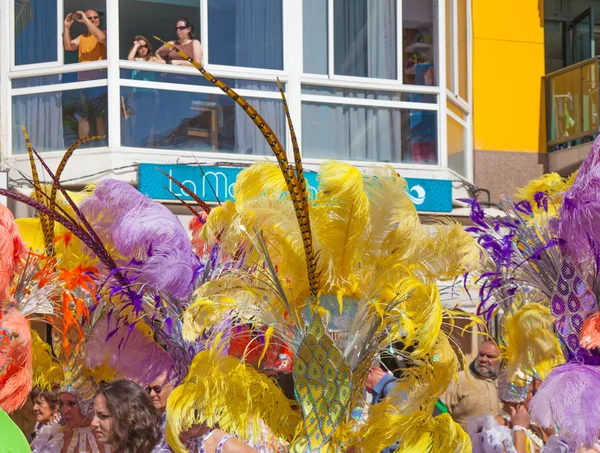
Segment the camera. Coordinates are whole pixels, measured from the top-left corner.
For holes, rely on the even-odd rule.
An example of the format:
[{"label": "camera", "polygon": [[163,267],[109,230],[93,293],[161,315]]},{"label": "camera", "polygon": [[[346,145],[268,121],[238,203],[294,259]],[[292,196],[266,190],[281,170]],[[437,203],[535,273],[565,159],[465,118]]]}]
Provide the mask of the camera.
[{"label": "camera", "polygon": [[72,21],[81,20],[83,16],[79,13],[72,13],[71,16]]}]

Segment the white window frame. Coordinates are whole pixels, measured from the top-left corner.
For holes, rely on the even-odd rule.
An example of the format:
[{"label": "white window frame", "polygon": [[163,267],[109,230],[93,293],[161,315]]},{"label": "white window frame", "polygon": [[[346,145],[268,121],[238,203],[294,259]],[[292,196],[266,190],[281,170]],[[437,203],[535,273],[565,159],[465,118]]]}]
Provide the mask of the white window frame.
[{"label": "white window frame", "polygon": [[[473,180],[473,121],[471,104],[458,96],[450,88],[451,81],[446,80],[446,58],[446,14],[452,14],[452,32],[454,61],[453,78],[457,70],[457,7],[446,12],[446,0],[438,0],[434,7],[435,22],[434,33],[437,84],[433,87],[403,84],[402,13],[402,0],[397,0],[397,59],[398,69],[397,80],[345,76],[333,74],[333,20],[333,0],[328,0],[328,75],[307,74],[303,72],[303,39],[302,12],[303,2],[282,0],[283,34],[283,71],[207,64],[210,48],[208,33],[208,0],[197,0],[200,6],[201,36],[204,49],[203,61],[208,71],[219,77],[274,82],[279,78],[285,85],[286,95],[301,149],[302,125],[301,116],[302,102],[344,103],[350,105],[364,105],[406,109],[437,110],[437,165],[402,163],[393,163],[393,167],[409,169],[447,169],[447,116],[452,114],[446,103],[451,102],[465,113],[467,179]],[[121,142],[120,93],[122,86],[205,93],[224,94],[215,87],[171,84],[161,82],[120,79],[120,69],[134,69],[199,75],[195,68],[191,68],[121,60],[119,54],[119,13],[117,0],[106,0],[106,27],[108,39],[107,60],[95,62],[64,65],[62,46],[63,0],[58,0],[57,28],[58,62],[14,66],[14,0],[0,0],[0,35],[8,45],[9,59],[4,57],[0,63],[0,79],[2,87],[0,94],[1,129],[0,142],[5,157],[11,156],[12,140],[12,95],[28,94],[97,86],[108,86],[108,147],[99,147],[85,150],[109,150],[119,153],[154,154],[180,156],[192,151],[124,147]],[[302,94],[302,84],[380,91],[429,94],[437,96],[437,103],[415,103],[403,101],[371,100]],[[16,78],[85,71],[100,68],[107,69],[107,79],[65,84],[13,89],[11,83]],[[472,36],[471,1],[466,1],[467,60],[469,99],[472,100]],[[257,160],[264,160],[264,156],[241,155],[222,152],[203,152],[195,154],[233,163],[250,163]],[[274,91],[239,90],[241,95],[257,98],[279,99],[279,93]],[[292,153],[289,131],[285,137],[280,137],[288,152]],[[306,159],[308,163],[319,163],[328,158],[324,156],[320,159]],[[358,165],[371,165],[375,162],[352,162]],[[62,150],[44,155],[61,154]],[[457,0],[450,0],[452,6]]]}]

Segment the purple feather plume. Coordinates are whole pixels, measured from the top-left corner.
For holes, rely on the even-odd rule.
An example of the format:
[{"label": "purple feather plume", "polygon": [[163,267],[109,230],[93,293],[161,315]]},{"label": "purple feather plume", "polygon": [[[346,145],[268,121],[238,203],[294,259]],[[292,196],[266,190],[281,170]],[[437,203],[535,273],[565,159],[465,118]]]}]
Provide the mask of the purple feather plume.
[{"label": "purple feather plume", "polygon": [[593,263],[600,248],[600,136],[594,143],[591,151],[582,164],[574,182],[565,196],[557,227],[558,236],[564,244],[564,250],[571,258],[575,264]]},{"label": "purple feather plume", "polygon": [[87,342],[85,348],[87,365],[91,368],[106,364],[117,371],[120,378],[132,379],[144,387],[165,373],[174,372],[174,364],[166,351],[156,344],[151,337],[147,337],[132,325],[123,324],[119,326],[105,317],[96,324],[93,334]]},{"label": "purple feather plume", "polygon": [[576,450],[584,446],[591,448],[597,440],[600,433],[600,371],[599,367],[569,363],[554,369],[540,387],[533,399],[530,406],[532,421],[541,427],[546,428],[558,427],[560,436],[568,442],[570,447]]},{"label": "purple feather plume", "polygon": [[111,243],[119,254],[129,263],[133,259],[142,264],[136,265],[141,279],[146,282],[155,290],[167,292],[176,297],[189,297],[194,289],[194,285],[200,263],[193,251],[190,240],[185,229],[176,216],[165,207],[147,198],[126,182],[114,180],[103,180],[96,188],[93,195],[84,201],[80,208],[98,234],[107,242]]}]

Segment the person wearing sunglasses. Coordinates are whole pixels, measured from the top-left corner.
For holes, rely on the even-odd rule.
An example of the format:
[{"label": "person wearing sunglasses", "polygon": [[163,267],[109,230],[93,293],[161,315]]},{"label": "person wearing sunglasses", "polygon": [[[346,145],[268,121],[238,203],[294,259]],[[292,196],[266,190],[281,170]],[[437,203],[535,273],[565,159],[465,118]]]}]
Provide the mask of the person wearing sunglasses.
[{"label": "person wearing sunglasses", "polygon": [[[194,27],[190,20],[186,18],[182,18],[176,22],[175,28],[177,39],[169,42],[174,46],[188,55],[197,63],[202,63],[202,46],[199,40],[195,38]],[[191,63],[180,56],[174,51],[163,45],[155,52],[158,57],[166,59],[167,63],[175,65],[191,66]]]},{"label": "person wearing sunglasses", "polygon": [[153,54],[153,50],[152,46],[147,38],[141,35],[137,35],[134,39],[128,55],[128,60],[133,61],[140,61],[162,63],[166,63],[163,59]]},{"label": "person wearing sunglasses", "polygon": [[[64,21],[63,44],[65,51],[78,51],[78,62],[89,62],[107,59],[106,38],[106,32],[100,29],[99,13],[93,9],[85,12],[79,11],[67,15]],[[80,139],[93,135],[106,135],[106,88],[100,87],[83,89],[76,92],[74,117],[77,122],[78,135]],[[90,71],[83,71],[78,74],[78,81],[93,80],[102,77],[101,70],[92,70]],[[71,35],[71,27],[75,21],[81,23],[87,27],[87,33],[83,33],[73,39]],[[93,132],[90,127],[90,117],[94,120],[96,128]]]},{"label": "person wearing sunglasses", "polygon": [[[106,42],[106,32],[100,29],[100,23],[98,11],[89,10],[85,12],[79,11],[67,15],[64,21],[63,46],[66,51],[78,51],[78,62],[87,62],[107,59]],[[73,39],[71,36],[71,27],[76,20],[87,27],[87,33],[82,34]]]}]

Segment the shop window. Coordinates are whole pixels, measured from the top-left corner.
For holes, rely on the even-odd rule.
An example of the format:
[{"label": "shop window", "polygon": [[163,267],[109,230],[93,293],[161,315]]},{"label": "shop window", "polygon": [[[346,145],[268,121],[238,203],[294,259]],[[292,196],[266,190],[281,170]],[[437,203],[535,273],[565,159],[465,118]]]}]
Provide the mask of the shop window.
[{"label": "shop window", "polygon": [[338,75],[392,79],[397,79],[397,27],[396,0],[388,0],[370,1],[366,0],[334,0],[334,72]]},{"label": "shop window", "polygon": [[[12,139],[13,153],[18,154],[27,152],[21,128],[22,124],[26,126],[32,141],[33,146],[39,151],[51,151],[64,150],[81,138],[93,135],[107,135],[107,90],[105,86],[74,90],[13,96],[12,101]],[[88,143],[87,147],[105,146],[107,141],[104,139]]]},{"label": "shop window", "polygon": [[402,0],[403,37],[402,41],[403,63],[403,80],[405,84],[420,85],[437,85],[436,76],[436,47],[435,37],[437,0]]},{"label": "shop window", "polygon": [[15,60],[16,65],[34,64],[57,61],[57,2],[45,0],[15,0],[14,5]]},{"label": "shop window", "polygon": [[314,74],[328,74],[328,0],[303,0],[303,72]]},{"label": "shop window", "polygon": [[[67,64],[81,62],[87,62],[105,60],[107,55],[106,36],[106,6],[105,1],[89,0],[64,0],[63,39],[64,63]],[[94,32],[95,28],[100,31],[98,33]],[[82,17],[78,17],[80,13]]]},{"label": "shop window", "polygon": [[[130,0],[119,0],[119,58],[126,61],[136,36],[145,36],[151,54],[155,53],[163,45],[152,37],[157,36],[166,41],[174,41],[178,39],[176,27],[180,19],[187,19],[193,27],[193,38],[201,41],[200,14],[200,1],[174,0],[154,0],[150,1]],[[164,61],[169,62],[168,55]],[[190,27],[185,33],[189,33]]]},{"label": "shop window", "polygon": [[[272,153],[262,134],[245,112],[230,98],[226,95],[121,87],[121,120],[122,142],[124,146],[151,148],[260,155],[268,155]],[[268,99],[247,97],[248,101],[257,109],[270,125],[281,140],[285,140],[285,119],[279,99]]]},{"label": "shop window", "polygon": [[448,164],[449,168],[455,171],[463,177],[467,177],[466,158],[465,146],[466,142],[466,130],[460,123],[450,116],[447,116],[447,128]]},{"label": "shop window", "polygon": [[437,130],[436,111],[428,111],[413,109],[384,108],[355,105],[345,105],[329,103],[302,102],[303,156],[324,159],[336,159],[380,162],[433,164],[437,163]]},{"label": "shop window", "polygon": [[211,64],[231,66],[283,70],[283,27],[282,0],[208,0],[208,24],[209,60]]}]

